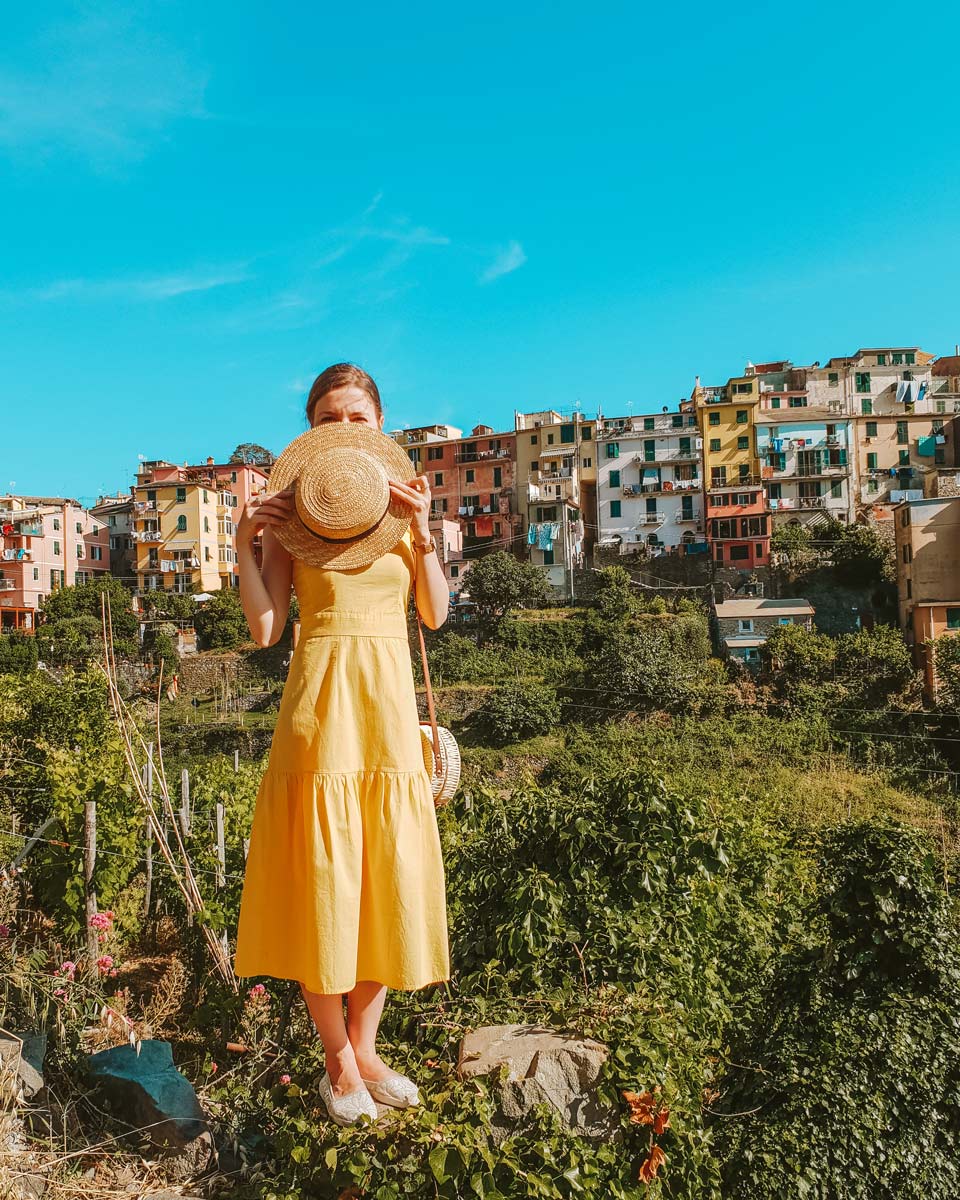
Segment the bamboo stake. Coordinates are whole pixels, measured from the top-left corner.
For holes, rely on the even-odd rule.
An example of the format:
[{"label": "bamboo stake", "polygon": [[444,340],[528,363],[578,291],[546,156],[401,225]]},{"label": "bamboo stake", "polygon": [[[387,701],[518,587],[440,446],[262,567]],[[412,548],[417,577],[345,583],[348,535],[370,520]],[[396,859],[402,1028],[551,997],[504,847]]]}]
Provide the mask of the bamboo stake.
[{"label": "bamboo stake", "polygon": [[97,931],[90,921],[97,911],[97,901],[94,880],[96,860],[96,800],[84,801],[84,861],[87,967],[89,973],[95,972],[98,955],[98,942]]}]

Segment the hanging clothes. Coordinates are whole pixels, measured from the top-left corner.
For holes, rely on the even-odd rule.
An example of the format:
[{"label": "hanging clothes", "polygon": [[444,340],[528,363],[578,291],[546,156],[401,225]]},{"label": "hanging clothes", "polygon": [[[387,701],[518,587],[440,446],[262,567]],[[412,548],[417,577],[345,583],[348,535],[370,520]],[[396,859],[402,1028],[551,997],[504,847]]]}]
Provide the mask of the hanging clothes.
[{"label": "hanging clothes", "polygon": [[541,550],[552,550],[553,546],[552,527],[550,523],[545,523],[540,526],[538,534],[538,545]]},{"label": "hanging clothes", "polygon": [[561,527],[559,523],[551,523],[551,541],[560,537]]},{"label": "hanging clothes", "polygon": [[477,537],[491,537],[493,534],[493,516],[480,515],[476,520],[475,527]]},{"label": "hanging clothes", "polygon": [[527,541],[529,546],[533,546],[537,544],[539,526],[535,523],[530,523],[528,529]]}]

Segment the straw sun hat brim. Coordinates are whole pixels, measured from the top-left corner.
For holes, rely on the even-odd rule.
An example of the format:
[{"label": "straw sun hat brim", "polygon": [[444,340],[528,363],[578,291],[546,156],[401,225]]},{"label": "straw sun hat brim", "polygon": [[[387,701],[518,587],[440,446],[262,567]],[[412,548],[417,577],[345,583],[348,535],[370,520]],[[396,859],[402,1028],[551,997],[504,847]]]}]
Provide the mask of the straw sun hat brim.
[{"label": "straw sun hat brim", "polygon": [[[384,511],[367,527],[350,536],[349,531],[366,520],[361,513],[371,484],[376,488],[383,480],[407,483],[415,471],[405,451],[388,436],[370,426],[354,422],[328,422],[312,428],[291,441],[272,465],[268,489],[271,494],[292,486],[299,487],[301,474],[317,469],[322,480],[322,461],[326,455],[336,462],[338,493],[334,500],[338,540],[327,540],[305,524],[297,508],[285,523],[273,527],[275,535],[292,556],[311,564],[338,571],[365,567],[395,547],[410,527],[413,512],[388,492]],[[312,520],[315,496],[294,493],[299,503],[306,506],[308,520]]]}]

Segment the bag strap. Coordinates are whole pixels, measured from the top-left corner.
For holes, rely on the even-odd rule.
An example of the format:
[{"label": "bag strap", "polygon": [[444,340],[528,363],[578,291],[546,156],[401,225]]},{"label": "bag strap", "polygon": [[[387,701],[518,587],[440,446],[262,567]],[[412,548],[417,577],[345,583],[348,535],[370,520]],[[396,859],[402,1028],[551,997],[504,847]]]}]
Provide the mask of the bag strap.
[{"label": "bag strap", "polygon": [[435,768],[438,774],[442,772],[443,762],[440,747],[440,740],[436,716],[424,637],[420,615],[414,599],[414,606],[416,614],[419,644],[422,661],[424,679],[430,725],[432,730]]}]

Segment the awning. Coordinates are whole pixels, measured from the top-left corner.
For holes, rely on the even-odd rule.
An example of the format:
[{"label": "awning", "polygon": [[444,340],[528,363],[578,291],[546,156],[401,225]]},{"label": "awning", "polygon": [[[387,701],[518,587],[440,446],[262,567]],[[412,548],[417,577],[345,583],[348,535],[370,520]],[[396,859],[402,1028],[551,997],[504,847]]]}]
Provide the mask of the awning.
[{"label": "awning", "polygon": [[655,468],[646,468],[643,473],[643,480],[659,480],[659,471]]}]

